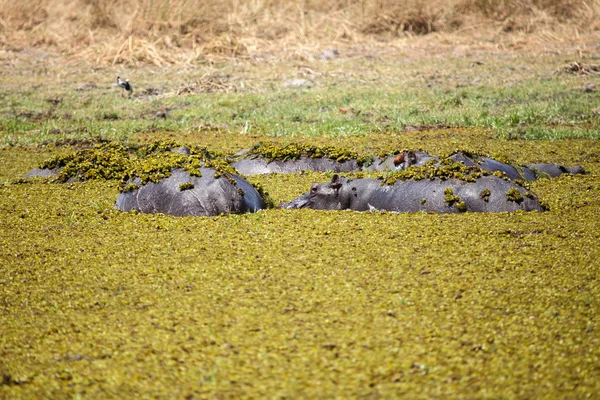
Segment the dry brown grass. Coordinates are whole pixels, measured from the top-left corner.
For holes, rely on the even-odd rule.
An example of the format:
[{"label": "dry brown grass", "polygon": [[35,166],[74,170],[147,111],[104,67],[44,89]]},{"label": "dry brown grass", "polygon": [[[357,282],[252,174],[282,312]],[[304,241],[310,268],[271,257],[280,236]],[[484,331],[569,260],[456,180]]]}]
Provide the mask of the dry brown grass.
[{"label": "dry brown grass", "polygon": [[597,19],[600,9],[599,0],[406,0],[402,1],[380,0],[233,0],[226,1],[212,0],[30,0],[26,2],[0,0],[0,44],[6,49],[45,47],[102,64],[150,64],[163,65],[201,60],[208,56],[242,57],[275,49],[291,51],[348,43],[387,42],[400,38],[437,32],[468,32],[472,35],[479,30],[492,28],[498,32],[523,32],[550,31],[589,32],[598,28]]}]

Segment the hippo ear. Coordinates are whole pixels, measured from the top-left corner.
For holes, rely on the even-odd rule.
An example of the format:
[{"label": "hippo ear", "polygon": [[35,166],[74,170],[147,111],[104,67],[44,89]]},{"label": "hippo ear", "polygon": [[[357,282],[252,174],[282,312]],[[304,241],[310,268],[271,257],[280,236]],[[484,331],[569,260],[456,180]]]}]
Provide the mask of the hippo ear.
[{"label": "hippo ear", "polygon": [[333,189],[339,189],[342,185],[342,184],[337,174],[334,174],[331,181],[328,186]]}]

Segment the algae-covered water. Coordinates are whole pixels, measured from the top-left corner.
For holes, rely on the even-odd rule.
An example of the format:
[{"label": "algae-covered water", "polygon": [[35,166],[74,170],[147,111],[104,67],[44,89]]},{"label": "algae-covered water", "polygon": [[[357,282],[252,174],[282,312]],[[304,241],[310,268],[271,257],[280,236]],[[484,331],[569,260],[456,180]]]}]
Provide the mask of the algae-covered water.
[{"label": "algae-covered water", "polygon": [[[464,143],[525,162],[552,162],[583,165],[590,174],[537,181],[531,186],[549,212],[437,215],[270,209],[253,214],[212,217],[178,217],[122,213],[112,209],[120,188],[116,181],[92,181],[68,184],[16,183],[18,177],[65,148],[0,149],[0,332],[0,398],[330,398],[597,398],[600,391],[600,154],[597,141],[517,142],[509,141],[479,142],[466,137]],[[261,183],[277,203],[307,192],[312,182],[328,180],[327,173],[255,176],[250,181]],[[458,147],[452,138],[429,135],[404,145],[442,152]],[[229,143],[218,150],[240,150],[240,143]],[[377,150],[376,142],[361,145]]]}]

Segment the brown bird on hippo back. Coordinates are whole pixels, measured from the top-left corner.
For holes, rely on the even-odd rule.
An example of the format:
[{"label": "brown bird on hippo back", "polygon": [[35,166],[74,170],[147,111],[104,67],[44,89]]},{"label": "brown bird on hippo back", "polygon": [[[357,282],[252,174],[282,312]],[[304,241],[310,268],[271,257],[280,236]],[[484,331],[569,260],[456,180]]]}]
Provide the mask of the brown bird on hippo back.
[{"label": "brown bird on hippo back", "polygon": [[399,154],[394,158],[393,162],[396,169],[406,169],[412,165],[416,164],[417,161],[415,153],[411,151],[406,151]]}]

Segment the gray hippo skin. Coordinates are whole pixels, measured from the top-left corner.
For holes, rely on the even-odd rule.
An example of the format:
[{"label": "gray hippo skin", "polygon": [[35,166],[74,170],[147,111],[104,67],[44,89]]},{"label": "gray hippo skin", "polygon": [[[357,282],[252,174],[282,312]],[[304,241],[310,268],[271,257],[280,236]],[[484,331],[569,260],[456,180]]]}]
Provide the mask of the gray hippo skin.
[{"label": "gray hippo skin", "polygon": [[62,169],[62,168],[58,167],[53,169],[45,168],[36,168],[30,171],[26,174],[25,175],[26,178],[38,177],[43,178],[50,178],[55,176],[59,174]]},{"label": "gray hippo skin", "polygon": [[[284,205],[283,208],[305,208],[331,210],[353,210],[357,211],[382,210],[397,212],[413,212],[422,211],[440,213],[451,213],[464,211],[479,212],[508,212],[520,210],[529,211],[544,211],[537,199],[523,188],[507,180],[493,176],[480,177],[475,183],[454,179],[445,180],[435,179],[397,181],[394,185],[388,186],[376,179],[349,179],[335,175],[330,183],[314,184],[310,192]],[[510,200],[507,194],[510,190],[519,192],[522,198],[517,201]],[[458,198],[454,201],[447,201],[447,188],[452,188],[452,195]],[[464,202],[463,207],[460,207],[460,202]]]},{"label": "gray hippo skin", "polygon": [[358,171],[360,168],[355,160],[351,160],[340,162],[326,158],[319,158],[301,157],[297,159],[284,161],[276,160],[272,161],[262,158],[257,157],[243,159],[232,164],[232,165],[241,175],[249,175],[275,173],[295,173],[308,170],[312,171],[321,172],[329,171],[340,172]]},{"label": "gray hippo skin", "polygon": [[[180,169],[174,169],[170,177],[164,179],[157,183],[149,183],[131,191],[120,193],[116,203],[115,208],[122,211],[131,211],[136,210],[143,213],[160,213],[177,216],[213,216],[222,214],[254,212],[265,208],[264,201],[252,185],[239,176],[224,173],[220,178],[215,178],[215,170],[211,168],[201,168],[202,177],[190,176],[188,172]],[[181,190],[180,184],[193,183],[193,188]],[[132,183],[139,186],[141,180],[137,177]],[[236,185],[232,184],[228,178],[235,179]]]},{"label": "gray hippo skin", "polygon": [[[341,162],[326,158],[301,157],[297,159],[287,160],[277,160],[271,161],[257,156],[253,156],[236,161],[232,165],[241,175],[248,175],[278,173],[294,173],[305,171],[326,172],[324,171],[341,172],[374,171],[393,170],[403,170],[413,167],[421,167],[433,159],[439,166],[439,157],[422,152],[405,151],[399,154],[386,157],[374,157],[370,164],[361,165],[355,160],[349,160]],[[518,179],[530,181],[534,181],[539,177],[555,177],[565,173],[576,174],[586,173],[581,166],[570,168],[553,164],[533,164],[525,166],[514,166],[486,157],[477,157],[473,158],[461,152],[457,152],[448,157],[454,161],[462,163],[467,166],[476,166],[486,171],[493,172],[497,171],[502,172],[510,179],[514,180]],[[235,155],[244,157],[250,150],[248,149]]]},{"label": "gray hippo skin", "polygon": [[585,171],[582,166],[568,167],[552,164],[529,164],[528,167],[535,171],[536,175],[541,176],[547,175],[549,177],[556,177],[566,173],[574,175],[577,174],[585,174]]},{"label": "gray hippo skin", "polygon": [[[529,164],[525,166],[515,166],[508,164],[486,157],[472,158],[461,152],[456,152],[448,158],[461,163],[467,166],[476,166],[485,171],[492,172],[503,172],[509,179],[513,180],[518,179],[530,181],[534,181],[540,177],[556,177],[566,173],[571,174],[586,174],[585,170],[580,166],[573,167],[571,168],[554,164],[543,163],[537,164]],[[439,158],[431,156],[426,153],[408,151],[402,153],[393,160],[397,169],[406,169],[412,166],[421,166],[433,158],[437,160]]]},{"label": "gray hippo skin", "polygon": [[[289,160],[278,160],[270,161],[267,159],[255,156],[239,160],[231,164],[240,174],[245,175],[265,174],[274,173],[296,173],[304,171],[324,172],[328,171],[337,172],[380,171],[387,170],[400,169],[397,155],[392,155],[384,158],[375,157],[369,165],[361,165],[355,160],[338,161],[324,157],[320,158],[305,157]],[[434,157],[422,152],[410,153],[414,156],[411,163],[406,166],[421,166]],[[251,150],[247,149],[236,154],[236,156],[243,156]]]}]

